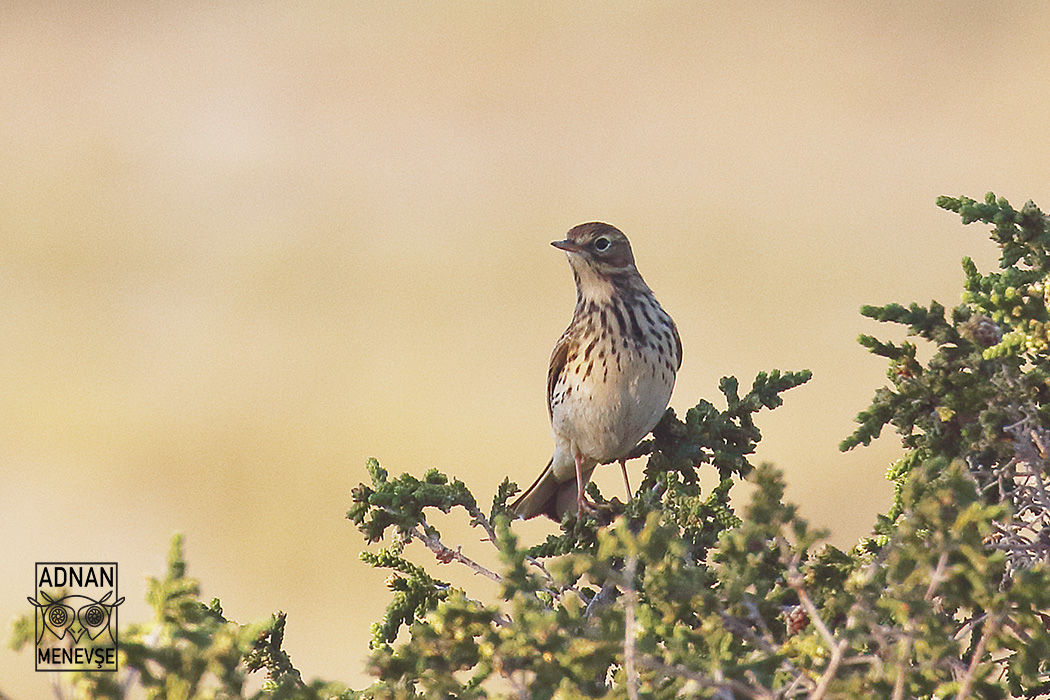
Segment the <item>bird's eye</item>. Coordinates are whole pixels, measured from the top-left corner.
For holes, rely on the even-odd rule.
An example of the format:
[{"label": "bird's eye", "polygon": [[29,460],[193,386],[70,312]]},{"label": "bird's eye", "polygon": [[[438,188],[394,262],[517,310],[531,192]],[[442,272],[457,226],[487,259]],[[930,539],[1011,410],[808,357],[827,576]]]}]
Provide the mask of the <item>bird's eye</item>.
[{"label": "bird's eye", "polygon": [[605,237],[598,237],[593,244],[596,251],[603,252],[609,249],[611,243],[609,239]]}]

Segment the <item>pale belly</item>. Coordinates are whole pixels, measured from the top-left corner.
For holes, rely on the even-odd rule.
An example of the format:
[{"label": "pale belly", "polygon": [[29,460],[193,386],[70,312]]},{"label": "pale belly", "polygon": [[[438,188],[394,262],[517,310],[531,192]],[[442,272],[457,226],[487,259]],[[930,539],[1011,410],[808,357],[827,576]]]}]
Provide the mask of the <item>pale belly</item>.
[{"label": "pale belly", "polygon": [[622,458],[654,427],[666,410],[674,384],[674,373],[657,357],[647,352],[633,350],[621,353],[619,360],[607,357],[594,370],[589,380],[575,374],[567,377],[561,400],[552,412],[552,430],[558,451],[581,454],[590,461],[604,462]]}]

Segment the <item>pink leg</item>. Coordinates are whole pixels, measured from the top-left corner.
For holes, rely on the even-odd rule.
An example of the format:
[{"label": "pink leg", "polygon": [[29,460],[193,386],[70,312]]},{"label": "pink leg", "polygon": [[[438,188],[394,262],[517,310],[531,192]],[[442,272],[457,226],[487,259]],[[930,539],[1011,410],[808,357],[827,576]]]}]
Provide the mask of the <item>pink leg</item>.
[{"label": "pink leg", "polygon": [[582,464],[583,458],[581,453],[577,452],[575,456],[575,464],[576,476],[578,487],[578,495],[577,500],[578,512],[578,516],[582,513],[585,507],[585,486],[582,474]]},{"label": "pink leg", "polygon": [[631,498],[633,493],[630,486],[627,472],[624,460],[620,460],[619,463],[621,467],[626,490],[627,498],[629,501]]}]

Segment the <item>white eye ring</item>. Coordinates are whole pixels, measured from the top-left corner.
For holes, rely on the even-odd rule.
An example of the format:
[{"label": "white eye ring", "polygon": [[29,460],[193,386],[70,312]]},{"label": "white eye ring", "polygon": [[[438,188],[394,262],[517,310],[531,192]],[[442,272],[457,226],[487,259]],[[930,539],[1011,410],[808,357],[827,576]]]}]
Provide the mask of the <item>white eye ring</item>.
[{"label": "white eye ring", "polygon": [[611,243],[609,239],[605,237],[600,237],[595,240],[594,245],[595,249],[600,252],[604,252],[610,247]]}]

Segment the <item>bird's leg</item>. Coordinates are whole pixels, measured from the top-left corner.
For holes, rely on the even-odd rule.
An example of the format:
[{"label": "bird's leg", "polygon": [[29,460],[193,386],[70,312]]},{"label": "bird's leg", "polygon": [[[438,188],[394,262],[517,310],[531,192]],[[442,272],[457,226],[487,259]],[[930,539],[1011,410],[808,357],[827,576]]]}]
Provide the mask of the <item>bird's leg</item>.
[{"label": "bird's leg", "polygon": [[582,474],[582,455],[577,451],[574,459],[578,492],[577,497],[578,515],[583,513],[585,500],[584,485]]},{"label": "bird's leg", "polygon": [[593,506],[586,500],[585,491],[585,482],[582,473],[582,469],[583,455],[578,452],[575,455],[575,462],[576,478],[578,487],[577,502],[578,511],[577,513],[578,517],[582,515],[585,510],[593,510]]},{"label": "bird's leg", "polygon": [[625,486],[627,499],[629,501],[632,497],[632,491],[629,482],[628,475],[625,464],[625,460],[621,459],[619,462],[621,468]]}]

